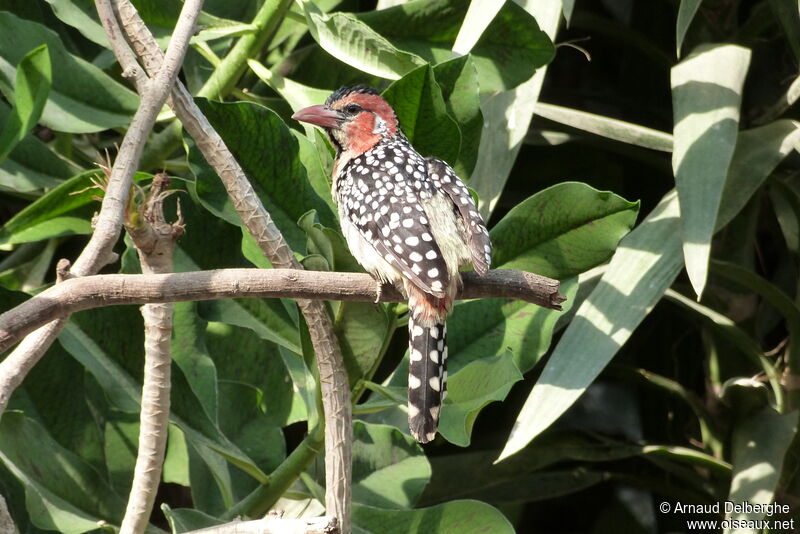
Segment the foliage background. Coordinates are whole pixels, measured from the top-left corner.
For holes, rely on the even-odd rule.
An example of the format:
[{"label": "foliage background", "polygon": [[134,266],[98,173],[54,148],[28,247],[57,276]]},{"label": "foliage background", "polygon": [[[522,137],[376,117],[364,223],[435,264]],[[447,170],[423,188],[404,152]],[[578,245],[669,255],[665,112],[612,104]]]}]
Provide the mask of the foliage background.
[{"label": "foliage background", "polygon": [[[390,12],[370,1],[240,2],[209,0],[181,77],[240,161],[287,239],[309,269],[358,270],[341,239],[329,191],[330,152],[320,133],[289,120],[292,109],[319,102],[342,83],[367,83],[384,90],[418,150],[450,160],[479,196],[497,250],[494,267],[521,268],[561,279],[569,310],[562,314],[503,300],[460,303],[449,322],[451,379],[441,438],[423,450],[408,437],[404,412],[405,306],[330,303],[355,394],[354,525],[363,532],[619,532],[683,531],[690,516],[659,513],[658,503],[783,502],[798,510],[796,394],[800,364],[796,339],[800,212],[794,115],[800,43],[799,5],[783,0],[622,0],[502,3],[500,11],[463,0],[416,1]],[[257,509],[275,506],[293,514],[319,514],[323,466],[320,458],[289,453],[320,446],[313,356],[304,327],[291,301],[238,300],[177,304],[173,342],[173,413],[168,454],[153,528],[185,530],[222,522],[250,494],[277,468],[288,474],[291,487],[268,489]],[[55,260],[75,257],[86,239],[98,191],[89,188],[101,152],[113,152],[138,102],[121,77],[88,0],[0,1],[0,221],[0,301],[5,311],[52,282]],[[136,308],[120,307],[79,313],[18,391],[0,422],[0,488],[21,531],[94,531],[99,520],[118,525],[132,476],[142,362],[141,320]],[[215,175],[165,112],[140,164],[139,185],[163,168],[176,179],[188,232],[179,242],[175,270],[268,265],[245,234]],[[134,2],[163,45],[175,23],[179,2]],[[219,62],[242,35],[261,35],[251,63],[240,59],[234,76],[223,78]],[[109,272],[138,272],[137,258],[126,241]],[[544,32],[562,7],[570,25],[562,21],[553,47]],[[453,59],[450,49],[474,38],[471,55]],[[281,23],[275,33],[261,31],[266,15]],[[536,119],[526,125],[537,98]]]}]

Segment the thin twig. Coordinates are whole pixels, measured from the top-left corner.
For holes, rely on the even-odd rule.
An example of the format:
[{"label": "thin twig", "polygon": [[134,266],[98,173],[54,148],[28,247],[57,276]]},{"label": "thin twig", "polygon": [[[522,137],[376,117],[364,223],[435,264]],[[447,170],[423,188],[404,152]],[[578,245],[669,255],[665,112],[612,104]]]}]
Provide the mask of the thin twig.
[{"label": "thin twig", "polygon": [[[297,304],[306,321],[317,359],[325,417],[326,475],[326,512],[338,518],[344,534],[350,534],[351,486],[351,455],[352,429],[351,396],[340,347],[336,338],[331,320],[323,303],[319,301],[298,300]],[[171,105],[175,113],[206,159],[220,177],[242,221],[272,265],[277,268],[303,269],[258,197],[243,171],[221,138],[197,107],[188,91],[180,84],[176,84],[172,94]],[[141,58],[146,71],[151,74],[159,68],[162,54],[150,32],[142,22],[136,10],[128,0],[116,0],[114,5],[118,12],[121,26],[137,56]]]},{"label": "thin twig", "polygon": [[[246,297],[368,301],[373,301],[377,298],[376,285],[370,275],[357,273],[301,271],[290,269],[223,269],[167,274],[143,275],[112,274],[70,279],[58,284],[0,315],[0,351],[5,350],[28,332],[52,319],[83,310],[112,305],[205,300]],[[527,301],[547,308],[559,310],[564,299],[559,293],[559,281],[518,270],[494,270],[482,277],[470,272],[464,274],[464,285],[456,298],[467,299],[501,297]],[[379,300],[386,302],[404,301],[405,297],[392,287],[384,287]]]},{"label": "thin twig", "polygon": [[[123,215],[132,181],[145,141],[153,127],[157,115],[163,106],[182,63],[194,28],[194,19],[181,19],[170,43],[163,68],[147,85],[147,90],[141,94],[140,104],[126,133],[117,155],[91,238],[73,265],[71,271],[72,276],[84,276],[94,274],[102,267],[115,259],[113,248],[120,235]],[[0,364],[0,415],[5,409],[11,394],[47,350],[66,324],[66,319],[61,319],[35,332]]]}]

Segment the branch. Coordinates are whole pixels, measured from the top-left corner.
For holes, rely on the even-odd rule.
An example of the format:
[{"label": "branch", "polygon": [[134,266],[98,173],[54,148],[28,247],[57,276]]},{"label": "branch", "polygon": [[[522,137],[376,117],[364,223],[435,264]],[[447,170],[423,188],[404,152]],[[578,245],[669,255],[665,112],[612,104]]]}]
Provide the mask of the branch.
[{"label": "branch", "polygon": [[[286,269],[222,269],[217,270],[164,274],[133,275],[123,274],[100,275],[70,279],[54,286],[10,310],[0,315],[0,351],[5,350],[28,332],[49,321],[81,310],[114,305],[206,300],[249,297],[327,300],[375,301],[377,297],[376,284],[370,275],[359,273],[321,272]],[[464,284],[456,299],[490,298],[494,297],[519,299],[559,311],[564,298],[559,293],[559,281],[522,271],[501,269],[491,271],[482,277],[472,272],[463,273]],[[405,296],[389,285],[382,290],[379,301],[388,302],[406,301]]]},{"label": "branch", "polygon": [[186,534],[336,534],[340,533],[337,518],[329,516],[321,516],[323,517],[296,519],[268,518],[251,521],[237,521],[218,526],[191,531]]},{"label": "branch", "polygon": [[[327,310],[322,302],[299,299],[297,304],[306,321],[317,360],[325,418],[326,476],[326,512],[338,518],[343,534],[350,534],[351,488],[351,453],[352,431],[351,394],[340,348]],[[195,104],[190,94],[181,83],[176,83],[170,103],[175,113],[206,159],[220,177],[243,223],[272,265],[277,268],[303,269],[258,197],[243,171],[224,142]],[[163,56],[152,35],[143,23],[129,0],[116,0],[115,6],[118,10],[122,28],[127,33],[128,41],[142,61],[147,72],[151,74],[159,68]],[[289,4],[283,0],[279,0],[273,18]]]},{"label": "branch", "polygon": [[[120,528],[120,534],[143,534],[147,528],[160,481],[167,440],[170,405],[171,344],[173,308],[171,303],[154,303],[142,306],[141,311],[144,321],[145,345],[145,361],[143,378],[138,445],[134,474],[125,515]],[[142,205],[137,210],[141,216],[136,218],[136,224],[127,219],[125,226],[138,252],[143,274],[172,273],[174,244],[184,230],[178,205],[178,222],[171,224],[166,222],[163,211],[163,202],[169,194],[166,190],[170,182],[165,174],[156,174]]]},{"label": "branch", "polygon": [[[171,40],[163,68],[146,86],[146,91],[141,94],[140,104],[126,133],[116,158],[91,238],[73,265],[71,275],[84,276],[94,274],[102,267],[114,259],[113,248],[121,232],[122,219],[132,181],[145,141],[153,126],[158,113],[164,104],[181,65],[193,31],[196,17],[192,17],[184,4],[184,11],[188,16],[180,19]],[[62,318],[57,322],[47,325],[24,342],[0,364],[0,415],[5,409],[11,394],[47,350],[66,324],[66,319]],[[191,6],[194,2],[186,2]]]}]

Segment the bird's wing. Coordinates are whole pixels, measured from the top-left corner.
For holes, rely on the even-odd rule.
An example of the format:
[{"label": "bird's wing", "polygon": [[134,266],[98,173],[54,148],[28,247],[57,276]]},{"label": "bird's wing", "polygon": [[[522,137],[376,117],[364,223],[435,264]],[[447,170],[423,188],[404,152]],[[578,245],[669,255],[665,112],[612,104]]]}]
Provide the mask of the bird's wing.
[{"label": "bird's wing", "polygon": [[483,275],[487,273],[491,264],[492,247],[488,231],[472,196],[467,188],[447,163],[437,158],[427,158],[428,176],[434,187],[447,193],[458,211],[464,223],[466,235],[465,240],[468,244],[473,265],[475,270],[478,274]]}]

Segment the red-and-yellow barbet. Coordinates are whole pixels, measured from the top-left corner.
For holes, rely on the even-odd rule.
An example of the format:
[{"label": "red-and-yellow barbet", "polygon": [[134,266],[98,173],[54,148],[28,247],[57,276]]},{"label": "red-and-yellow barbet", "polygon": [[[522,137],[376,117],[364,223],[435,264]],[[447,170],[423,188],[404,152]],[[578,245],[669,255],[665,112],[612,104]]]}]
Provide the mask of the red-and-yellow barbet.
[{"label": "red-and-yellow barbet", "polygon": [[337,152],[333,170],[333,195],[338,205],[341,227],[352,254],[379,283],[393,283],[407,295],[409,308],[409,337],[408,418],[410,431],[417,441],[425,443],[433,439],[437,431],[442,401],[446,393],[447,366],[446,319],[461,280],[459,268],[469,262],[481,276],[489,270],[492,249],[488,231],[469,191],[447,163],[434,157],[425,158],[416,151],[401,130],[394,110],[375,90],[363,86],[343,87],[330,95],[325,104],[305,108],[294,114],[292,118],[323,128]]}]

